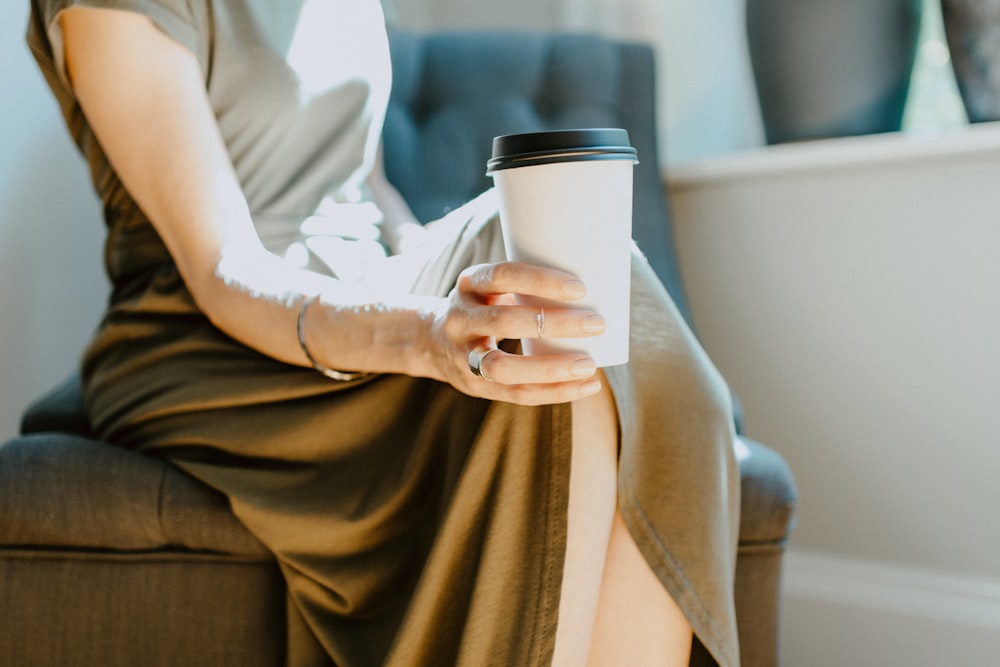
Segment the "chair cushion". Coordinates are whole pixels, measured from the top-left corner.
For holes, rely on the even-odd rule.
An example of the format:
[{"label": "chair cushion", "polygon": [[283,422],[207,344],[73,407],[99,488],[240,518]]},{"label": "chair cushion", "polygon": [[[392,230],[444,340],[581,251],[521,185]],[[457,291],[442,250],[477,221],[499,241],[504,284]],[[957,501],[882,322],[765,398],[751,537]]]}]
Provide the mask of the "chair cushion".
[{"label": "chair cushion", "polygon": [[[78,436],[58,433],[39,433],[15,438],[0,448],[0,546],[40,545],[128,550],[181,548],[269,558],[265,548],[232,516],[225,498],[164,461]],[[790,532],[797,496],[791,471],[778,453],[755,441],[739,438],[738,456],[741,473],[741,546],[785,542]],[[50,493],[38,494],[39,488],[50,489]]]},{"label": "chair cushion", "polygon": [[216,552],[258,559],[270,559],[269,553],[234,517],[224,497],[164,461],[121,448],[67,434],[41,433],[18,437],[0,446],[0,547],[23,546],[67,547],[129,551],[176,549]]}]

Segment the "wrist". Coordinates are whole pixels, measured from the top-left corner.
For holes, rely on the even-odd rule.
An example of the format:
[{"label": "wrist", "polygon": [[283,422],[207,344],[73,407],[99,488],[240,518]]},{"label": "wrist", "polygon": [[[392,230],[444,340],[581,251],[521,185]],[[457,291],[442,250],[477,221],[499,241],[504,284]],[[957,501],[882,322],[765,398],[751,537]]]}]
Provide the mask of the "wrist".
[{"label": "wrist", "polygon": [[390,373],[437,378],[441,375],[436,362],[434,324],[439,314],[447,305],[447,299],[401,295],[394,299],[352,304],[330,303],[325,295],[317,299],[304,310],[302,341],[318,366],[341,370],[347,373]]},{"label": "wrist", "polygon": [[414,348],[410,357],[413,366],[408,374],[418,377],[426,377],[441,381],[447,381],[442,370],[441,357],[443,352],[440,331],[448,310],[449,301],[445,298],[432,298],[428,297],[416,310],[417,316],[414,339]]},{"label": "wrist", "polygon": [[365,372],[337,370],[329,367],[317,360],[311,351],[307,342],[305,320],[308,308],[319,298],[319,294],[306,298],[301,304],[297,320],[297,336],[301,351],[306,360],[316,371],[333,380],[345,382],[362,379],[371,375]]}]

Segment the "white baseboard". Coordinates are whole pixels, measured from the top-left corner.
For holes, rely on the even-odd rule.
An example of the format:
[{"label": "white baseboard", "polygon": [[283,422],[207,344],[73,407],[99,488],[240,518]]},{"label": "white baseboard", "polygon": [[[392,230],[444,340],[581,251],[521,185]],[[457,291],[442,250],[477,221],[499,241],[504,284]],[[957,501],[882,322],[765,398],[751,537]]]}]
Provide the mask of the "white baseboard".
[{"label": "white baseboard", "polygon": [[784,664],[790,667],[837,665],[897,665],[916,666],[1000,664],[1000,581],[945,574],[884,563],[798,551],[788,553],[784,571],[783,648]]}]

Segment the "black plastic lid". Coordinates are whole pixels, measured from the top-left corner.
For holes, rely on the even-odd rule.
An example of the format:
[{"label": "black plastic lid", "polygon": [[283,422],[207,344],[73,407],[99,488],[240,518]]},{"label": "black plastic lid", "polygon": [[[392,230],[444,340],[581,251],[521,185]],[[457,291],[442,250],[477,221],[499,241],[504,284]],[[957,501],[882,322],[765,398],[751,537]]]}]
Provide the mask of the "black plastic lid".
[{"label": "black plastic lid", "polygon": [[509,168],[561,162],[616,159],[627,159],[637,163],[637,151],[631,146],[627,131],[619,128],[590,128],[505,135],[493,139],[492,156],[487,165],[487,174]]}]

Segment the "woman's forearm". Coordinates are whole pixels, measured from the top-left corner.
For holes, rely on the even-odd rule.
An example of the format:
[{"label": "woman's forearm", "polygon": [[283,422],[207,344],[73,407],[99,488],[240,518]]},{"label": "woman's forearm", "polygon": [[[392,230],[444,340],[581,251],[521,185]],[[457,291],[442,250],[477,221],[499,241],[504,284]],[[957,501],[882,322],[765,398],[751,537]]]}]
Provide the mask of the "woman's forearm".
[{"label": "woman's forearm", "polygon": [[295,268],[263,249],[254,252],[239,251],[219,262],[214,276],[202,285],[197,298],[200,307],[221,330],[264,354],[292,364],[309,365],[298,336],[298,318],[307,299],[319,295],[304,314],[302,336],[312,357],[323,366],[346,371],[383,372],[437,377],[428,348],[431,343],[429,330],[433,317],[448,306],[445,299],[415,296],[397,292],[362,291],[356,284],[342,282],[307,270]]}]

